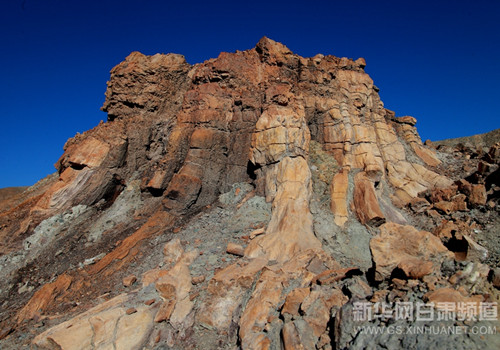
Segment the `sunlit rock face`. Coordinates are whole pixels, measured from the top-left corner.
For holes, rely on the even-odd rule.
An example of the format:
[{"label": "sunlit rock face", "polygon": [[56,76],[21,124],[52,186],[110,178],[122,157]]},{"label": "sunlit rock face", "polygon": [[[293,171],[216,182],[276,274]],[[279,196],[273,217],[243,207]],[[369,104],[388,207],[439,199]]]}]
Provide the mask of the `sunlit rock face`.
[{"label": "sunlit rock face", "polygon": [[[477,227],[450,216],[477,207],[484,208],[495,195],[495,167],[483,165],[485,184],[448,177],[442,173],[442,157],[421,142],[414,117],[395,117],[395,113],[384,108],[372,79],[365,72],[366,61],[329,56],[299,57],[283,45],[264,37],[252,50],[224,53],[203,63],[190,66],[180,54],[146,56],[135,51],[112,70],[102,110],[108,113],[108,121],[68,141],[56,166],[58,173],[27,192],[24,200],[0,212],[0,251],[3,255],[0,288],[2,300],[18,294],[23,302],[7,303],[0,339],[42,320],[52,320],[29,338],[39,347],[68,349],[103,348],[218,348],[238,346],[244,349],[329,349],[345,338],[341,322],[349,322],[343,311],[355,300],[375,300],[381,296],[400,297],[412,287],[430,290],[436,286],[459,288],[458,276],[452,283],[441,266],[453,264],[453,256],[467,259],[467,252],[455,242],[473,247],[477,257],[485,259],[481,247],[464,231]],[[481,264],[475,267],[482,285],[487,286],[488,268]],[[499,162],[495,149],[488,154],[492,163]],[[52,321],[54,314],[66,315],[64,321]],[[435,231],[430,224],[443,224]]]}]

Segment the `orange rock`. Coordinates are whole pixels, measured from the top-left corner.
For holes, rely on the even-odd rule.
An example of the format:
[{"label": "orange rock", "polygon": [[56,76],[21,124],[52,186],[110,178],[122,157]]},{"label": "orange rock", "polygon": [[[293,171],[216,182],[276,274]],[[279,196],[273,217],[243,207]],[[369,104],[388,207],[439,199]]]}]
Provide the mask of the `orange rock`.
[{"label": "orange rock", "polygon": [[432,203],[443,202],[448,202],[452,200],[452,198],[456,195],[458,187],[455,185],[447,187],[437,188],[436,188],[432,190],[430,196],[430,200]]},{"label": "orange rock", "polygon": [[482,206],[486,204],[487,197],[486,192],[485,186],[481,184],[474,184],[473,186],[472,184],[471,192],[468,198],[468,201],[471,206],[471,207]]},{"label": "orange rock", "polygon": [[175,306],[175,300],[165,300],[161,305],[156,314],[154,318],[154,322],[159,323],[165,321],[167,321],[170,317],[171,316]]},{"label": "orange rock", "polygon": [[420,198],[418,197],[413,199],[412,199],[410,203],[409,204],[411,209],[416,213],[422,213],[426,211],[430,207],[430,203],[426,200],[424,198]]},{"label": "orange rock", "polygon": [[258,258],[246,263],[235,263],[217,272],[208,284],[208,289],[209,296],[198,314],[198,321],[212,326],[216,328],[220,331],[227,331],[231,325],[233,314],[238,306],[239,306],[246,291],[254,282],[256,276],[264,267],[267,263],[266,259]]},{"label": "orange rock", "polygon": [[26,320],[33,319],[38,313],[38,315],[42,312],[61,294],[69,288],[73,280],[71,276],[64,274],[58,277],[54,282],[46,284],[36,292],[29,301],[19,312],[16,317],[17,323],[19,324]]},{"label": "orange rock", "polygon": [[181,243],[179,238],[175,238],[165,244],[163,250],[165,264],[175,264],[180,258],[184,252],[184,250]]},{"label": "orange rock", "polygon": [[332,181],[330,190],[331,194],[331,199],[330,206],[332,211],[335,216],[335,223],[339,226],[343,226],[348,219],[347,200],[347,194],[349,182],[348,179],[348,169],[342,169],[339,173],[335,174]]},{"label": "orange rock", "polygon": [[303,350],[304,348],[303,343],[300,338],[297,330],[293,322],[287,322],[284,326],[282,332],[283,345],[285,350]]},{"label": "orange rock", "polygon": [[93,137],[88,137],[82,142],[67,149],[65,153],[65,158],[64,162],[72,166],[76,166],[83,167],[87,166],[91,168],[99,167],[105,158],[108,154],[110,150],[110,145],[104,142],[100,141]]},{"label": "orange rock", "polygon": [[356,268],[344,268],[342,269],[331,269],[324,271],[316,276],[313,280],[313,283],[318,283],[322,285],[330,284],[341,280],[345,278],[349,273],[357,270],[360,275],[362,273]]},{"label": "orange rock", "polygon": [[228,244],[226,250],[227,253],[239,256],[244,256],[244,248],[240,245],[231,242],[229,243]]},{"label": "orange rock", "polygon": [[136,276],[134,275],[130,275],[126,277],[125,277],[122,282],[125,287],[129,287],[133,285],[137,280]]},{"label": "orange rock", "polygon": [[416,125],[417,121],[416,118],[409,116],[402,116],[404,117],[399,117],[397,118],[397,122],[411,125],[412,126]]},{"label": "orange rock", "polygon": [[300,305],[306,297],[310,292],[310,288],[296,288],[289,293],[286,298],[281,313],[287,313],[291,315],[299,315],[299,311]]},{"label": "orange rock", "polygon": [[154,269],[146,272],[142,275],[142,286],[144,287],[153,283],[156,283],[157,280],[164,276],[168,274],[168,270],[158,269]]},{"label": "orange rock", "polygon": [[400,262],[397,267],[403,271],[408,278],[413,279],[419,279],[427,275],[431,274],[434,270],[434,264],[430,261],[423,261],[419,259],[408,259]]},{"label": "orange rock", "polygon": [[287,157],[277,164],[275,176],[278,186],[273,202],[273,211],[271,220],[268,225],[265,235],[257,237],[251,241],[245,250],[245,256],[252,258],[260,256],[264,256],[270,260],[286,261],[298,252],[309,249],[321,249],[321,244],[314,234],[312,224],[312,216],[309,209],[309,200],[311,193],[311,176],[309,168],[305,159],[301,157],[292,158]]},{"label": "orange rock", "polygon": [[267,323],[268,316],[272,309],[276,308],[280,300],[283,287],[282,283],[285,277],[270,270],[264,270],[256,285],[251,297],[246,306],[240,319],[240,324],[239,335],[242,342],[242,347],[246,348],[252,346],[263,334],[264,329]]},{"label": "orange rock", "polygon": [[192,284],[194,285],[202,283],[205,281],[205,276],[203,275],[195,277],[192,278]]},{"label": "orange rock", "polygon": [[353,202],[356,213],[361,223],[370,225],[379,226],[385,222],[385,218],[380,208],[373,184],[368,178],[364,172],[361,172],[355,175],[355,185],[353,197]]},{"label": "orange rock", "polygon": [[129,252],[133,248],[141,241],[159,232],[172,225],[174,221],[174,217],[170,214],[164,211],[158,211],[138,230],[133,234],[122,241],[118,247],[95,264],[89,266],[87,272],[91,275],[98,273],[109,265],[116,259],[122,260]]},{"label": "orange rock", "polygon": [[128,315],[129,315],[133,314],[137,312],[137,309],[132,307],[132,308],[127,309],[125,313]]},{"label": "orange rock", "polygon": [[453,212],[455,210],[456,206],[453,202],[443,201],[439,201],[441,202],[434,203],[433,206],[437,211],[442,213],[443,214],[449,214]]},{"label": "orange rock", "polygon": [[435,307],[440,308],[442,304],[439,303],[475,303],[476,305],[473,310],[476,315],[479,311],[479,303],[483,302],[483,297],[480,295],[469,297],[464,296],[458,291],[454,289],[450,288],[441,288],[434,291],[428,293],[424,295],[425,300],[432,303],[435,303]]},{"label": "orange rock", "polygon": [[409,277],[414,276],[421,276],[432,272],[439,268],[443,260],[452,258],[452,253],[447,250],[445,246],[441,243],[440,239],[428,232],[418,230],[411,226],[405,226],[392,223],[386,223],[380,227],[380,234],[371,239],[370,243],[370,247],[375,265],[375,278],[380,281],[391,276],[393,270],[397,267],[404,268]]}]

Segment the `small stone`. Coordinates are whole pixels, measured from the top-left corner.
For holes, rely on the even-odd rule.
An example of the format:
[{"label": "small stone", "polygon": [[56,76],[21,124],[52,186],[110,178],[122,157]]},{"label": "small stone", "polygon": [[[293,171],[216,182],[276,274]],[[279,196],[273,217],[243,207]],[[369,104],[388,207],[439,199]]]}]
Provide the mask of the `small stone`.
[{"label": "small stone", "polygon": [[155,338],[155,342],[156,344],[160,342],[161,338],[161,331],[159,330]]},{"label": "small stone", "polygon": [[244,256],[244,248],[240,245],[231,242],[229,243],[228,243],[226,251],[227,253],[239,256]]},{"label": "small stone", "polygon": [[454,203],[447,201],[440,201],[436,203],[434,203],[434,208],[438,210],[438,212],[440,212],[444,214],[448,214],[452,213],[455,209],[455,207]]},{"label": "small stone", "polygon": [[137,280],[137,279],[135,275],[129,275],[123,279],[123,286],[125,287],[129,287],[133,285]]},{"label": "small stone", "polygon": [[126,314],[129,315],[133,314],[137,312],[137,309],[132,307],[126,310]]},{"label": "small stone", "polygon": [[250,236],[249,237],[250,239],[254,239],[257,236],[265,233],[265,228],[263,227],[261,228],[259,228],[251,232]]},{"label": "small stone", "polygon": [[469,204],[473,207],[485,205],[486,203],[487,198],[485,186],[481,184],[473,184],[471,190],[471,192],[468,198]]},{"label": "small stone", "polygon": [[426,211],[430,206],[430,204],[426,199],[422,198],[416,197],[409,204],[411,209],[416,213],[421,213]]},{"label": "small stone", "polygon": [[190,302],[191,301],[192,301],[197,297],[198,297],[200,293],[198,292],[196,292],[189,295]]},{"label": "small stone", "polygon": [[154,322],[159,323],[165,321],[169,319],[174,309],[175,305],[175,301],[173,300],[168,300],[164,302],[163,302],[156,314],[154,320]]},{"label": "small stone", "polygon": [[392,282],[396,288],[401,289],[405,287],[407,283],[406,282],[406,281],[401,279],[395,278],[394,279],[393,277]]},{"label": "small stone", "polygon": [[490,275],[491,273],[491,278],[493,286],[499,289],[500,289],[500,268],[494,268],[496,269],[492,269]]},{"label": "small stone", "polygon": [[192,284],[194,285],[199,284],[205,281],[205,276],[203,275],[199,276],[197,276],[192,278]]},{"label": "small stone", "polygon": [[148,306],[149,306],[155,303],[156,300],[154,299],[150,299],[144,302],[144,304]]}]

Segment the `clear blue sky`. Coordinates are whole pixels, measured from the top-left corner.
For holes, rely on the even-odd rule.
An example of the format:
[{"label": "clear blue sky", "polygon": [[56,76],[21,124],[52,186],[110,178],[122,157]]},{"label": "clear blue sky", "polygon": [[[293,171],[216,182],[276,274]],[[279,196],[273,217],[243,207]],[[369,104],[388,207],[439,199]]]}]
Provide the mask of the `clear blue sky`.
[{"label": "clear blue sky", "polygon": [[183,54],[190,63],[197,63],[217,56],[219,52],[250,49],[264,35],[281,42],[300,55],[311,56],[320,53],[353,58],[364,57],[367,62],[366,70],[375,81],[386,107],[396,111],[397,115],[412,115],[418,119],[418,129],[423,139],[433,140],[470,135],[500,128],[500,0],[452,1],[361,1],[189,1],[119,0],[2,0],[0,4],[0,187],[30,185],[55,170],[53,165],[62,153],[62,147],[68,138],[93,127],[106,118],[106,114],[100,111],[110,69],[135,50],[148,54],[173,52]]}]

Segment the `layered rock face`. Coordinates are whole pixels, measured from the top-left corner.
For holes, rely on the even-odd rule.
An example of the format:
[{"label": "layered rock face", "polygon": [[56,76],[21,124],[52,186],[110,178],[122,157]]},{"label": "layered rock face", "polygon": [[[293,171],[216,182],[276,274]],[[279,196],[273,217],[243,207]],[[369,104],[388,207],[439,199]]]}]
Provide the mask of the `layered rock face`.
[{"label": "layered rock face", "polygon": [[[299,57],[283,45],[263,37],[253,50],[229,53],[193,66],[175,54],[147,56],[135,52],[112,70],[103,108],[109,120],[67,142],[57,165],[58,173],[25,192],[25,199],[0,210],[1,296],[4,301],[1,338],[10,345],[34,323],[38,327],[25,338],[42,348],[78,349],[93,348],[161,348],[326,349],[347,347],[363,340],[350,333],[347,312],[355,300],[407,301],[411,293],[424,300],[424,292],[454,287],[463,299],[474,292],[476,300],[492,301],[499,296],[488,281],[489,268],[479,262],[486,259],[470,233],[478,226],[460,216],[472,207],[496,211],[498,200],[495,173],[499,160],[495,149],[483,175],[491,180],[453,178],[442,174],[448,159],[422,144],[412,117],[399,117],[384,108],[372,79],[364,72],[365,61],[319,55],[309,58]],[[462,267],[455,260],[473,261],[477,290],[466,290],[464,278],[454,277]]]}]

